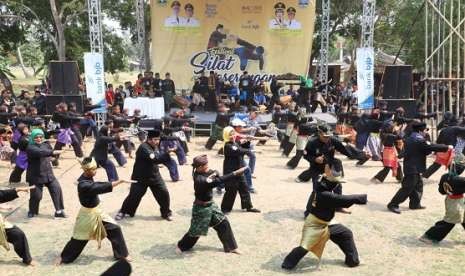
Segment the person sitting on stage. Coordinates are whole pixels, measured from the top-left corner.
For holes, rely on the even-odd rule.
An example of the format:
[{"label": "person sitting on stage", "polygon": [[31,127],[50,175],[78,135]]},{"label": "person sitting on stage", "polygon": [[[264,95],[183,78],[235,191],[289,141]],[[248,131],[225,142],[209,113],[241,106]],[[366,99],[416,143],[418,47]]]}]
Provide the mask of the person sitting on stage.
[{"label": "person sitting on stage", "polygon": [[325,164],[324,175],[316,184],[316,186],[310,198],[311,204],[308,216],[306,217],[302,232],[302,237],[300,245],[292,250],[285,258],[281,268],[288,269],[293,269],[304,256],[310,251],[318,258],[318,262],[317,267],[319,268],[326,243],[329,239],[338,245],[345,255],[345,264],[350,267],[358,266],[360,262],[357,250],[351,230],[341,224],[331,224],[331,220],[334,218],[336,209],[347,208],[355,204],[367,204],[367,194],[353,195],[340,195],[334,192],[337,187],[341,185],[342,181],[342,162],[337,159],[331,159]]},{"label": "person sitting on stage", "polygon": [[208,160],[206,154],[193,158],[193,174],[195,195],[195,199],[192,211],[192,217],[190,229],[177,244],[176,251],[179,253],[190,250],[195,244],[201,236],[206,236],[208,232],[208,227],[213,227],[217,232],[219,238],[223,245],[224,251],[228,253],[238,253],[237,246],[229,221],[213,200],[213,196],[212,189],[222,183],[236,176],[243,174],[247,167],[243,167],[226,175],[220,176],[218,172],[209,169],[208,164]]},{"label": "person sitting on stage", "polygon": [[99,207],[100,202],[99,195],[112,192],[114,187],[124,183],[132,183],[132,181],[121,180],[110,182],[95,182],[93,178],[96,174],[97,168],[97,163],[90,157],[84,159],[81,165],[83,173],[78,180],[78,194],[79,200],[82,206],[79,212],[74,226],[73,235],[70,241],[65,246],[57,263],[58,265],[64,263],[72,263],[82,252],[89,240],[96,240],[100,250],[102,240],[108,238],[112,245],[114,258],[130,260],[128,252],[121,228],[116,222]]},{"label": "person sitting on stage", "polygon": [[[0,246],[5,248],[8,252],[10,249],[9,243],[13,244],[14,249],[18,256],[22,258],[23,263],[27,265],[34,265],[32,258],[30,254],[28,242],[26,237],[23,231],[18,227],[13,225],[4,219],[0,213]],[[18,192],[28,192],[33,189],[35,189],[35,186],[30,186],[28,187],[19,187],[14,189],[0,190],[0,203],[8,202],[18,198]]]}]

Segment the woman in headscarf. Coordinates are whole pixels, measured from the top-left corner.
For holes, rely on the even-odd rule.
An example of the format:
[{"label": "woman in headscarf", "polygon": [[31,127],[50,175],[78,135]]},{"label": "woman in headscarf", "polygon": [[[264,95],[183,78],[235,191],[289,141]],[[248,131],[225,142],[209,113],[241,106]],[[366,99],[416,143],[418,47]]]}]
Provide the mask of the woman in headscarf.
[{"label": "woman in headscarf", "polygon": [[77,216],[72,238],[66,245],[62,252],[57,264],[73,262],[80,254],[85,247],[89,240],[97,240],[99,250],[101,246],[101,242],[104,238],[108,238],[112,244],[114,259],[124,259],[129,260],[128,252],[121,228],[109,215],[105,214],[99,206],[100,200],[98,195],[101,194],[112,192],[113,188],[123,183],[131,183],[131,181],[119,180],[111,182],[95,182],[93,178],[96,174],[97,164],[92,158],[88,157],[81,164],[83,173],[78,180],[78,194],[79,200],[82,206]]},{"label": "woman in headscarf", "polygon": [[[0,247],[4,247],[8,252],[10,249],[9,243],[13,244],[14,249],[17,254],[21,257],[24,264],[29,265],[34,265],[29,250],[28,242],[26,237],[23,231],[19,228],[6,221],[0,213]],[[35,189],[34,185],[29,187],[20,187],[13,189],[4,190],[0,190],[0,203],[8,202],[18,198],[18,192],[29,192],[29,190]]]},{"label": "woman in headscarf", "polygon": [[192,211],[191,225],[188,232],[184,236],[178,243],[176,249],[177,253],[181,253],[190,250],[195,244],[201,236],[206,236],[208,232],[209,227],[213,227],[217,233],[219,238],[223,245],[224,251],[228,253],[238,253],[237,246],[229,221],[213,200],[213,196],[212,189],[222,183],[237,176],[241,176],[248,167],[243,167],[226,175],[220,176],[218,172],[209,169],[208,164],[208,159],[206,155],[203,155],[193,158],[193,174],[195,195],[195,199]]},{"label": "woman in headscarf", "polygon": [[30,197],[28,217],[31,218],[39,214],[39,205],[42,198],[43,188],[47,186],[55,208],[55,218],[65,218],[62,190],[60,185],[55,176],[51,164],[51,158],[58,155],[63,152],[60,150],[53,150],[49,143],[44,141],[44,133],[42,129],[34,129],[31,133],[29,140],[29,144],[26,149],[28,162],[28,166],[26,176],[26,180],[29,184],[31,186],[35,185],[37,187],[31,193]]},{"label": "woman in headscarf", "polygon": [[[247,212],[253,212],[258,213],[260,210],[253,208],[249,191],[244,175],[237,175],[225,181],[225,189],[226,191],[222,200],[221,209],[224,213],[228,213],[232,210],[237,193],[238,191],[241,199],[241,208],[247,210]],[[234,128],[227,126],[223,131],[224,151],[223,174],[227,175],[228,174],[239,169],[243,166],[244,162],[243,158],[250,150],[243,147],[235,141],[236,132],[235,132]]]}]

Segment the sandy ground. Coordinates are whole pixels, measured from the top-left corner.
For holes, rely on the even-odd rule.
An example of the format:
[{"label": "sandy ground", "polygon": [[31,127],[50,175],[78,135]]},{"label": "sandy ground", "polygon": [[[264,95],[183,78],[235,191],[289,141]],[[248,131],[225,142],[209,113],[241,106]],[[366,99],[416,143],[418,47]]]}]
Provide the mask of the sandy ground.
[{"label": "sandy ground", "polygon": [[[224,254],[215,232],[211,231],[207,237],[202,237],[192,252],[179,256],[175,254],[175,244],[189,228],[193,192],[190,166],[181,167],[182,181],[175,183],[166,181],[170,192],[174,222],[161,221],[158,207],[150,193],[146,194],[135,218],[125,220],[121,224],[133,262],[134,275],[269,275],[298,274],[311,272],[316,275],[463,275],[463,269],[457,262],[463,260],[465,245],[462,226],[457,226],[439,246],[430,246],[419,242],[418,238],[443,215],[443,197],[437,191],[437,182],[443,169],[426,182],[423,203],[428,209],[419,211],[409,211],[407,203],[402,206],[403,215],[396,215],[386,210],[386,205],[399,186],[390,175],[384,184],[373,184],[368,180],[380,169],[381,163],[369,162],[362,168],[354,167],[355,162],[343,158],[347,181],[344,185],[344,194],[368,193],[369,204],[365,206],[353,206],[351,215],[337,214],[335,219],[353,230],[362,264],[356,268],[344,267],[342,252],[330,241],[324,253],[321,271],[315,271],[316,259],[308,254],[293,272],[288,273],[280,268],[284,256],[294,247],[299,244],[303,222],[303,210],[311,190],[311,183],[295,183],[294,179],[298,173],[306,168],[308,162],[302,161],[296,170],[285,169],[286,159],[280,156],[276,141],[271,141],[267,145],[259,148],[255,185],[259,193],[252,195],[254,206],[262,210],[262,214],[251,214],[240,211],[238,198],[234,210],[229,216],[242,255]],[[64,191],[65,207],[69,218],[62,220],[53,220],[53,207],[48,192],[44,193],[40,216],[31,220],[26,218],[28,194],[16,200],[13,205],[19,208],[9,216],[8,220],[23,229],[29,239],[32,255],[38,263],[36,267],[24,267],[13,251],[7,252],[0,248],[0,261],[1,275],[98,275],[113,263],[110,243],[105,241],[99,251],[95,242],[90,242],[82,254],[74,264],[55,267],[53,263],[71,236],[75,218],[80,206],[78,201],[75,182],[81,172],[72,152],[67,150],[60,168],[55,171]],[[115,215],[128,192],[130,186],[118,186],[113,193],[102,196],[102,206],[111,216]],[[197,154],[204,153],[204,138],[196,138],[190,145],[191,151],[189,160]],[[222,170],[222,157],[216,156],[216,151],[209,151],[210,167]],[[0,181],[4,187],[11,168],[3,161],[0,165]],[[133,160],[124,168],[117,168],[122,178],[130,176]],[[105,179],[104,170],[99,170],[97,179]],[[169,179],[165,167],[162,171],[163,179]],[[90,152],[92,145],[86,142],[85,151]],[[215,196],[216,202],[221,202],[221,196]]]}]

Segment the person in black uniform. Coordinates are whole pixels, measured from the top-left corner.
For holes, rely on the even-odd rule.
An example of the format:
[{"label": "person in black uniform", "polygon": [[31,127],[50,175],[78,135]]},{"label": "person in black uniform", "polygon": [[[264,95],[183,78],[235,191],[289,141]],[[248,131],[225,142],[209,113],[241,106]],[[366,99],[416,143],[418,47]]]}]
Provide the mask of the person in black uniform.
[{"label": "person in black uniform", "polygon": [[367,203],[367,194],[353,195],[339,195],[334,191],[341,185],[342,171],[342,162],[337,159],[331,159],[325,164],[324,175],[317,183],[315,188],[310,197],[311,203],[308,215],[307,214],[302,232],[301,246],[295,247],[285,258],[281,268],[288,269],[293,269],[304,256],[310,251],[318,258],[318,267],[319,267],[324,249],[326,243],[329,239],[339,246],[345,256],[345,264],[350,267],[356,267],[360,264],[358,253],[351,230],[341,224],[331,224],[331,220],[334,218],[336,209],[347,208],[355,204],[363,205]]},{"label": "person in black uniform", "polygon": [[53,150],[48,142],[43,142],[44,132],[40,129],[34,129],[31,133],[29,144],[26,150],[27,154],[28,164],[26,175],[26,180],[30,186],[35,186],[36,188],[30,194],[28,217],[31,218],[39,214],[39,206],[42,196],[44,186],[48,188],[51,197],[55,208],[55,218],[65,218],[63,198],[61,187],[53,172],[53,169],[51,165],[51,157],[60,154],[61,150]]},{"label": "person in black uniform", "polygon": [[295,156],[290,159],[287,163],[287,167],[291,169],[295,169],[298,165],[302,157],[303,157],[305,148],[308,141],[313,135],[317,133],[317,131],[316,124],[311,122],[313,118],[310,118],[310,121],[304,120],[305,121],[301,120],[298,126],[298,134],[296,144],[296,152]]},{"label": "person in black uniform", "polygon": [[23,172],[27,169],[27,155],[26,150],[29,143],[29,128],[24,123],[20,123],[16,130],[20,135],[17,141],[16,145],[16,149],[19,150],[18,154],[15,159],[15,166],[13,170],[10,175],[9,180],[10,185],[14,183],[20,183]]},{"label": "person in black uniform", "polygon": [[[253,212],[258,213],[260,210],[253,208],[249,191],[244,175],[239,175],[225,181],[225,193],[221,205],[221,210],[225,213],[231,213],[237,193],[238,191],[241,199],[241,208],[246,210],[248,212]],[[244,162],[243,157],[251,150],[241,146],[241,145],[235,142],[235,130],[231,127],[227,127],[223,130],[224,148],[223,175],[227,175],[239,169],[243,166]]]},{"label": "person in black uniform", "polygon": [[403,202],[408,198],[410,199],[409,208],[413,210],[426,208],[420,204],[423,191],[423,183],[421,175],[426,169],[426,157],[433,152],[444,152],[453,147],[451,146],[436,144],[431,144],[425,141],[425,135],[427,128],[425,123],[419,122],[415,122],[411,125],[413,131],[410,136],[405,139],[405,146],[403,167],[405,176],[402,182],[402,186],[390,201],[387,207],[392,213],[400,214],[399,204]]},{"label": "person in black uniform", "polygon": [[441,194],[446,196],[445,203],[445,214],[443,220],[437,222],[419,239],[422,241],[429,244],[436,244],[443,240],[454,227],[455,225],[460,223],[465,229],[464,212],[465,207],[464,204],[465,182],[465,178],[449,173],[442,175],[439,185],[438,190]]},{"label": "person in black uniform", "polygon": [[[60,125],[60,130],[57,137],[57,141],[54,147],[54,150],[61,150],[66,144],[71,144],[75,153],[76,157],[83,158],[83,152],[78,140],[74,132],[70,130],[75,122],[79,122],[83,118],[78,117],[73,114],[68,112],[68,108],[66,103],[60,103],[57,107],[57,109],[52,116],[52,120]],[[53,160],[53,166],[58,166],[59,155]]]},{"label": "person in black uniform", "polygon": [[220,184],[232,178],[243,174],[247,167],[243,167],[226,175],[220,176],[218,172],[209,169],[208,164],[208,159],[206,155],[203,155],[193,158],[193,173],[195,196],[194,205],[192,211],[192,218],[189,230],[178,243],[176,250],[179,253],[190,250],[202,235],[206,237],[209,227],[213,227],[217,233],[219,238],[223,245],[224,251],[228,253],[239,253],[237,249],[237,245],[229,222],[225,215],[221,212],[213,200],[213,196],[212,189],[216,187]]},{"label": "person in black uniform", "polygon": [[[465,146],[465,127],[461,127],[454,125],[456,124],[452,124],[441,129],[441,130],[435,143],[441,144],[450,145],[454,147],[454,151],[458,154],[462,154]],[[427,179],[435,173],[441,166],[436,160],[425,171],[422,176]],[[459,176],[465,169],[464,165],[457,164],[456,163],[455,168],[456,172]]]},{"label": "person in black uniform", "polygon": [[119,179],[118,174],[116,168],[114,164],[108,157],[108,153],[110,148],[114,142],[121,138],[120,137],[118,132],[114,137],[110,135],[110,131],[107,125],[103,125],[99,131],[99,134],[94,145],[94,147],[90,155],[94,158],[98,166],[105,168],[109,183],[115,181]]},{"label": "person in black uniform", "polygon": [[149,130],[147,136],[147,140],[139,146],[136,152],[136,157],[132,175],[132,179],[138,182],[131,184],[130,192],[126,199],[125,199],[119,212],[116,217],[116,220],[121,220],[127,215],[133,217],[141,200],[149,187],[160,207],[161,216],[166,220],[171,221],[172,212],[170,209],[170,196],[164,181],[161,176],[159,170],[158,165],[168,161],[170,157],[169,153],[175,151],[175,149],[169,149],[168,152],[160,153],[158,149],[161,133],[159,130]]},{"label": "person in black uniform", "polygon": [[391,169],[393,172],[393,176],[396,176],[397,181],[402,182],[403,176],[402,169],[398,160],[398,158],[402,158],[403,154],[402,149],[398,147],[400,141],[402,141],[402,137],[394,131],[394,127],[393,123],[389,123],[383,130],[381,133],[381,141],[383,144],[383,159],[382,161],[384,166],[371,180],[372,182],[377,183],[383,183]]},{"label": "person in black uniform", "polygon": [[89,240],[97,240],[99,250],[101,246],[101,241],[105,238],[109,239],[112,245],[114,258],[130,260],[127,247],[120,227],[106,214],[99,207],[100,201],[99,194],[109,193],[113,191],[113,188],[123,183],[130,183],[130,181],[121,180],[110,182],[95,182],[93,178],[96,175],[97,163],[90,157],[84,159],[82,163],[83,174],[79,177],[77,186],[79,201],[82,206],[78,214],[74,228],[72,239],[66,245],[63,250],[57,264],[66,263],[71,263],[77,259],[87,244]]},{"label": "person in black uniform", "polygon": [[217,140],[222,140],[223,138],[223,129],[229,125],[230,119],[235,115],[231,113],[228,113],[228,110],[224,104],[219,104],[218,106],[218,110],[215,121],[214,126],[213,124],[212,134],[207,141],[205,145],[205,149],[211,150],[215,144]]},{"label": "person in black uniform", "polygon": [[[34,265],[33,261],[31,256],[27,239],[23,231],[19,228],[4,220],[0,213],[0,246],[5,248],[9,252],[10,248],[8,244],[9,243],[13,244],[14,249],[18,256],[22,258],[23,263],[27,265]],[[33,189],[35,189],[35,186],[30,186],[28,187],[19,187],[14,189],[0,190],[0,203],[5,203],[13,200],[18,198],[18,192],[28,192]]]}]

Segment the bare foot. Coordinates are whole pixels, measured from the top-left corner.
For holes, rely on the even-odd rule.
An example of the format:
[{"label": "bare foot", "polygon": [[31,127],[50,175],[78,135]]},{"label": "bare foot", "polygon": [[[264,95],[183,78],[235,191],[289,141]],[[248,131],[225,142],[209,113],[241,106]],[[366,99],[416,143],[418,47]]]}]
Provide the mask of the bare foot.
[{"label": "bare foot", "polygon": [[132,258],[129,256],[121,258],[124,259],[128,262],[132,262]]},{"label": "bare foot", "polygon": [[349,214],[353,213],[349,210],[345,208],[341,208],[336,211],[344,214]]},{"label": "bare foot", "polygon": [[177,245],[175,251],[177,255],[182,255],[183,252],[182,251]]},{"label": "bare foot", "polygon": [[235,249],[231,251],[229,252],[231,253],[239,255],[242,255],[242,253],[237,249]]},{"label": "bare foot", "polygon": [[37,264],[35,261],[31,261],[28,265],[27,263],[27,266],[35,267]]},{"label": "bare foot", "polygon": [[60,266],[62,264],[62,260],[61,257],[58,257],[55,261],[55,263],[54,261],[55,266]]}]

